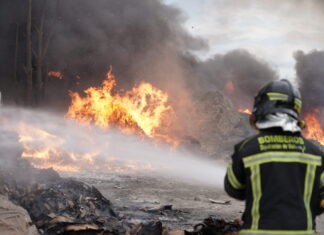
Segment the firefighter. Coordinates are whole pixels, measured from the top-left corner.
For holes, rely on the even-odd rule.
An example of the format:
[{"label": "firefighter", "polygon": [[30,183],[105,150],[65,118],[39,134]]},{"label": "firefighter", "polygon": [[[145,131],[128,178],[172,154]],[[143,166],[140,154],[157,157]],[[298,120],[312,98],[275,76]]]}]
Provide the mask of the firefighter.
[{"label": "firefighter", "polygon": [[248,138],[236,145],[226,173],[224,186],[228,195],[236,199],[245,200],[245,210],[242,217],[243,227],[239,234],[278,235],[297,234],[301,235],[315,234],[315,217],[324,211],[324,154],[317,146],[301,135],[301,130],[304,126],[303,122],[299,120],[302,104],[300,93],[288,80],[280,80],[271,82],[261,89],[255,98],[253,111],[250,117],[250,123],[259,131],[257,135]]}]

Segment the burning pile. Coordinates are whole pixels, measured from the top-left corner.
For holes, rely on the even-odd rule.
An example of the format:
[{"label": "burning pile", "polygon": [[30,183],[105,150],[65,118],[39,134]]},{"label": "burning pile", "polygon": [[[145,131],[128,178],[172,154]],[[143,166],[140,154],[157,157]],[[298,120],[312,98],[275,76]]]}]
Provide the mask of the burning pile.
[{"label": "burning pile", "polygon": [[83,123],[94,123],[103,128],[108,128],[113,126],[125,133],[136,133],[141,135],[145,135],[149,137],[163,137],[158,130],[161,126],[163,118],[173,109],[167,104],[168,99],[168,95],[162,91],[154,87],[149,83],[142,82],[131,90],[123,93],[115,93],[114,90],[116,83],[111,66],[106,75],[106,80],[103,81],[101,87],[90,87],[83,92],[87,95],[83,98],[77,93],[71,92],[70,94],[72,101],[67,114],[68,117],[75,119]]},{"label": "burning pile", "polygon": [[[117,91],[114,89],[116,85],[115,77],[112,72],[112,67],[110,67],[105,79],[100,87],[90,87],[84,91],[85,97],[75,92],[69,92],[72,100],[66,116],[71,119],[82,125],[77,125],[77,134],[73,134],[69,133],[74,142],[87,143],[84,148],[79,147],[72,149],[69,146],[69,137],[54,129],[48,130],[33,124],[19,123],[16,129],[19,135],[19,140],[24,149],[22,157],[29,159],[34,167],[41,168],[48,168],[52,167],[56,170],[70,172],[80,172],[84,166],[92,166],[92,170],[110,170],[119,172],[123,171],[150,170],[154,169],[150,164],[138,163],[129,159],[125,161],[117,160],[114,155],[110,153],[109,147],[110,143],[107,130],[116,129],[125,134],[130,134],[142,138],[149,138],[155,141],[167,143],[173,146],[177,146],[178,142],[167,133],[167,129],[166,120],[172,118],[173,111],[172,107],[168,104],[168,95],[164,92],[156,88],[149,83],[141,82],[139,85],[128,91]],[[95,126],[102,130],[105,137],[99,142],[93,143],[91,136],[98,132]],[[59,73],[50,72],[49,75],[54,76],[58,75],[63,76]]]}]

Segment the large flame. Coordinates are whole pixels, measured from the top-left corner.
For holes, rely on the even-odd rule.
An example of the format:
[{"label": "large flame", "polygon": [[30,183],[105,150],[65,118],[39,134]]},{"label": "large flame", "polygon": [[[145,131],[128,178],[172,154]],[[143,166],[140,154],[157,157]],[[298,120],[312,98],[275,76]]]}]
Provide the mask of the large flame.
[{"label": "large flame", "polygon": [[160,135],[157,131],[161,124],[164,116],[167,112],[172,110],[170,106],[167,103],[168,99],[168,95],[164,92],[152,86],[151,84],[142,82],[131,90],[126,92],[113,94],[113,90],[116,84],[115,78],[110,67],[103,82],[101,87],[90,87],[84,91],[85,96],[81,97],[78,93],[72,92],[70,94],[72,102],[68,110],[67,116],[82,122],[83,123],[94,123],[100,127],[107,128],[114,126],[125,132],[137,133],[144,134],[150,137],[154,137]]},{"label": "large flame", "polygon": [[[168,100],[168,95],[164,92],[152,86],[151,84],[143,82],[129,91],[123,92],[115,91],[116,82],[111,66],[105,78],[100,87],[90,87],[84,91],[85,95],[83,96],[75,92],[69,92],[72,99],[66,116],[82,124],[94,124],[105,130],[111,127],[115,127],[125,133],[130,133],[157,139],[169,143],[173,146],[177,146],[177,141],[167,135],[162,123],[164,118],[169,118],[173,111],[170,105],[167,104]],[[91,166],[91,170],[100,169],[110,170],[116,172],[142,170],[153,170],[154,168],[149,164],[138,163],[132,160],[121,161],[107,154],[107,146],[110,144],[105,140],[101,147],[99,144],[86,144],[92,148],[86,150],[76,149],[72,150],[68,148],[67,137],[60,134],[56,134],[28,124],[21,123],[18,127],[19,139],[23,146],[23,152],[22,157],[29,159],[33,166],[40,168],[47,168],[51,167],[59,171],[76,172],[82,171],[84,166]],[[78,126],[81,128],[91,127],[84,132],[83,141],[91,136],[92,125]],[[52,71],[49,76],[62,77],[63,75]]]},{"label": "large flame", "polygon": [[307,128],[305,132],[305,137],[307,138],[314,139],[321,143],[323,146],[324,144],[324,134],[323,127],[320,123],[317,117],[317,115],[319,112],[320,111],[316,109],[312,111],[314,112],[307,113],[304,118],[305,121],[307,125]]}]

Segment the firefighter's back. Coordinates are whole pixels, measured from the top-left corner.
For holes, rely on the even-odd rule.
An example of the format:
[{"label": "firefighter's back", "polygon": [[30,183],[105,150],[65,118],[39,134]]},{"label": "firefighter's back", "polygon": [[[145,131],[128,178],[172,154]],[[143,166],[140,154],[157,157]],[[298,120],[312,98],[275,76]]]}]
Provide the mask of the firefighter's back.
[{"label": "firefighter's back", "polygon": [[262,131],[259,135],[255,136],[240,144],[239,156],[242,160],[245,172],[246,192],[246,210],[243,218],[244,222],[244,229],[241,233],[261,230],[290,231],[304,232],[309,235],[314,229],[314,219],[320,203],[319,189],[323,160],[321,151],[313,144],[309,141],[303,138],[299,133],[293,134],[289,132],[284,132],[278,128],[271,129]]}]

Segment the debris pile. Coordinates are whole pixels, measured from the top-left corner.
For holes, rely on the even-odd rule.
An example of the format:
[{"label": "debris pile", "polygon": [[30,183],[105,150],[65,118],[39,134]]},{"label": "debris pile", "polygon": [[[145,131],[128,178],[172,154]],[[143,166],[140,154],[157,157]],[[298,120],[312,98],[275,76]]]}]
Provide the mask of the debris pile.
[{"label": "debris pile", "polygon": [[132,227],[128,232],[129,235],[237,235],[240,229],[241,229],[241,225],[239,221],[231,222],[227,222],[221,219],[210,217],[204,220],[203,223],[198,224],[194,226],[194,230],[192,231],[171,230],[162,226],[162,223],[159,221],[154,221],[144,224],[137,224]]},{"label": "debris pile", "polygon": [[71,179],[61,179],[60,181],[52,184],[44,185],[36,185],[33,190],[24,195],[16,195],[16,201],[28,211],[34,223],[41,232],[47,234],[59,234],[71,231],[85,231],[89,232],[94,231],[101,231],[109,232],[112,234],[121,234],[125,232],[122,226],[111,207],[111,203],[94,187]]},{"label": "debris pile", "polygon": [[232,153],[232,146],[252,133],[249,123],[248,118],[246,114],[242,114],[236,111],[230,101],[226,98],[222,92],[216,91],[206,93],[202,98],[197,101],[197,113],[204,113],[204,118],[196,123],[200,123],[199,127],[193,135],[200,142],[202,150],[210,156],[219,159],[221,155],[228,156],[231,151]]},{"label": "debris pile", "polygon": [[[117,216],[114,211],[111,202],[107,199],[93,186],[71,179],[61,178],[57,172],[52,169],[37,169],[31,166],[27,160],[21,158],[21,149],[18,144],[13,146],[4,144],[7,138],[17,138],[12,133],[3,131],[0,135],[0,139],[3,146],[7,148],[6,154],[0,156],[1,161],[0,170],[0,214],[3,216],[1,220],[0,227],[1,234],[6,231],[17,231],[5,233],[19,235],[27,234],[38,235],[71,234],[130,235],[173,235],[196,234],[229,234],[228,231],[236,231],[236,224],[227,223],[223,221],[205,220],[202,224],[196,225],[192,231],[174,230],[168,228],[162,225],[163,217],[167,218],[170,216],[180,219],[186,213],[172,208],[172,205],[165,205],[161,207],[145,210],[147,217],[142,218],[143,223],[137,222],[131,223],[129,219]],[[214,200],[214,204],[219,202]]]},{"label": "debris pile", "polygon": [[194,227],[194,231],[190,232],[186,231],[185,234],[188,235],[234,235],[238,234],[238,233],[241,228],[241,226],[240,221],[228,222],[227,222],[222,219],[211,217],[204,219],[203,223],[195,225]]}]

